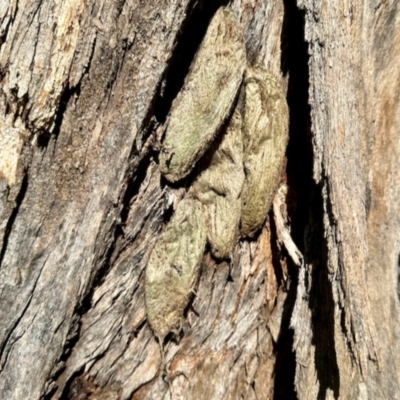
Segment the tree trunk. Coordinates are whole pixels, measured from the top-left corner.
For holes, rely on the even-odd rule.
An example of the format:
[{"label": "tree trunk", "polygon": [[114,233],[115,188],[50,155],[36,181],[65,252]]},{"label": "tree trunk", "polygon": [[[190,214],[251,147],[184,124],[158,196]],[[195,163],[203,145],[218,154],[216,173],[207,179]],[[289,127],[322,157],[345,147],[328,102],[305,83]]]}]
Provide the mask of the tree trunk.
[{"label": "tree trunk", "polygon": [[252,240],[240,239],[229,261],[217,261],[206,250],[198,284],[177,338],[169,334],[164,342],[166,375],[159,346],[147,321],[144,296],[145,270],[151,251],[187,187],[169,184],[159,173],[156,137],[165,122],[213,14],[227,2],[154,1],[104,2],[68,0],[52,3],[41,0],[17,2],[11,0],[0,3],[0,217],[0,339],[1,347],[0,398],[12,400],[39,399],[368,399],[400,399],[399,291],[398,280],[400,238],[399,177],[400,142],[396,136],[400,126],[399,90],[400,78],[400,6],[395,2],[349,0],[322,2],[318,0],[278,1],[235,1],[230,5],[242,25],[248,62],[257,62],[273,72],[286,87],[290,114],[290,134],[285,172],[281,184],[289,189],[281,206],[294,242],[302,253],[300,269],[296,266],[289,248],[283,246],[277,212],[271,212],[263,230]]},{"label": "tree trunk", "polygon": [[298,1],[298,5],[305,11],[305,36],[309,51],[309,97],[313,153],[311,214],[305,237],[305,268],[300,271],[296,302],[291,321],[295,334],[294,347],[296,354],[296,391],[299,398],[353,398],[400,399],[399,377],[399,302],[398,293],[399,205],[399,173],[397,168],[400,152],[398,133],[400,127],[399,100],[400,9],[396,2],[362,1],[335,1],[323,8],[321,1]]}]

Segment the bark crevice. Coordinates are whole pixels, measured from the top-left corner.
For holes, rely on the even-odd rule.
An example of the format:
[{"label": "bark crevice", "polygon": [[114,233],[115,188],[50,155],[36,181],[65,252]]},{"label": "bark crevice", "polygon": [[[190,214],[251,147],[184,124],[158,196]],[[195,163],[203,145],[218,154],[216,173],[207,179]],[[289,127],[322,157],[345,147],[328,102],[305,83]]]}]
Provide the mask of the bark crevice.
[{"label": "bark crevice", "polygon": [[29,176],[28,171],[25,170],[23,175],[22,180],[18,193],[15,198],[15,204],[7,220],[6,226],[4,230],[3,238],[3,242],[1,247],[0,256],[0,267],[1,269],[3,259],[7,249],[10,236],[15,221],[18,215],[19,210],[24,200],[25,196],[27,192],[29,181]]}]

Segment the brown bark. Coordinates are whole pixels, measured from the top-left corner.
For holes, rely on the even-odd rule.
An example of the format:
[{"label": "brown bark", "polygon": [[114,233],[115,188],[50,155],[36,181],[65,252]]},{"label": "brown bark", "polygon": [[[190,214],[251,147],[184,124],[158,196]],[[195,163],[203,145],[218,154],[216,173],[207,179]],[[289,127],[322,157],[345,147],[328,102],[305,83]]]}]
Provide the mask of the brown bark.
[{"label": "brown bark", "polygon": [[6,399],[240,399],[399,398],[398,290],[399,206],[399,110],[399,7],[395,2],[298,0],[299,10],[292,2],[236,1],[231,5],[243,25],[248,59],[288,78],[288,100],[291,112],[290,140],[287,153],[286,179],[293,197],[286,198],[293,238],[305,256],[303,266],[297,271],[285,249],[279,247],[273,217],[254,241],[240,240],[231,261],[217,263],[207,252],[204,256],[200,279],[177,343],[170,337],[164,342],[170,378],[163,377],[159,347],[146,321],[144,297],[144,270],[152,247],[167,220],[180,191],[166,183],[159,174],[157,146],[151,141],[167,116],[211,16],[221,4],[183,1],[105,2],[67,0],[56,4],[41,0],[0,3],[0,246],[0,338],[1,348],[0,397]]}]

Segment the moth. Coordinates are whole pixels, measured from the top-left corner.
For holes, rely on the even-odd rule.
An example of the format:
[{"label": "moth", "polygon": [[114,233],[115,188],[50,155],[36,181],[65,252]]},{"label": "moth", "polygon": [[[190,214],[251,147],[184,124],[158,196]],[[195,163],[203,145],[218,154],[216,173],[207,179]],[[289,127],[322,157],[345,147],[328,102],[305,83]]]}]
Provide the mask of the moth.
[{"label": "moth", "polygon": [[189,192],[202,203],[207,225],[207,237],[212,254],[219,259],[229,258],[238,239],[238,230],[241,213],[241,195],[245,179],[243,164],[243,144],[242,131],[243,123],[241,114],[236,107],[228,124],[225,128],[219,146],[205,162],[207,166],[199,175]]},{"label": "moth", "polygon": [[178,205],[177,209],[163,232],[158,239],[152,251],[146,267],[145,284],[145,296],[147,319],[161,346],[166,335],[176,327],[182,317],[198,277],[201,263],[206,243],[206,227],[202,207],[199,201],[188,198],[182,200]]},{"label": "moth", "polygon": [[216,135],[232,109],[234,100],[242,80],[246,62],[246,53],[240,25],[234,13],[227,8],[221,7],[211,21],[204,38],[196,55],[182,89],[173,103],[166,129],[163,147],[159,157],[160,171],[170,182],[176,182],[188,175],[194,165],[204,153]]},{"label": "moth", "polygon": [[161,345],[166,335],[179,323],[198,277],[200,265],[207,241],[214,256],[219,259],[229,258],[240,234],[242,238],[253,237],[264,224],[271,205],[272,196],[277,186],[288,138],[288,109],[284,92],[277,78],[270,72],[260,66],[247,65],[244,39],[240,24],[235,15],[229,8],[221,7],[214,16],[191,66],[181,91],[173,103],[165,132],[163,148],[159,156],[160,171],[169,182],[178,182],[187,176],[197,163],[197,176],[155,245],[146,268],[146,310],[149,323]]},{"label": "moth", "polygon": [[288,132],[289,114],[286,99],[280,83],[272,73],[259,66],[246,68],[244,83],[245,98],[243,140],[243,164],[246,177],[241,197],[242,201],[241,218],[241,236],[253,237],[260,229],[265,221],[272,202],[273,195],[277,188],[288,140]]}]

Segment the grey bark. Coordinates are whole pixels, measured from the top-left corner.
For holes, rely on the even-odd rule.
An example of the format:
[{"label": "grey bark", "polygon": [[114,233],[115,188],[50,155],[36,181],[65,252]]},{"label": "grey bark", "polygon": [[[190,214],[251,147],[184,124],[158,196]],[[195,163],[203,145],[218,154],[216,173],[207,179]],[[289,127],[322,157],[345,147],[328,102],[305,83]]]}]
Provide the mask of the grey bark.
[{"label": "grey bark", "polygon": [[[234,1],[231,5],[243,25],[248,57],[288,79],[288,95],[292,118],[285,179],[295,194],[297,211],[288,204],[293,236],[304,255],[304,265],[297,271],[284,249],[278,245],[272,217],[255,241],[239,241],[231,262],[217,263],[208,253],[204,256],[199,284],[178,342],[167,338],[165,348],[170,380],[163,377],[159,347],[146,321],[144,302],[144,270],[152,247],[164,225],[179,193],[160,177],[153,138],[167,116],[172,101],[181,86],[192,56],[218,3],[178,1],[80,2],[69,0],[55,4],[44,1],[9,1],[0,2],[0,345],[0,398],[11,399],[250,399],[296,398],[303,399],[400,398],[398,321],[399,177],[399,45],[399,7],[395,1],[297,1],[301,11],[290,2]],[[297,54],[296,39],[308,50],[308,58]],[[304,15],[304,34],[296,36],[295,23],[301,24]]]}]

